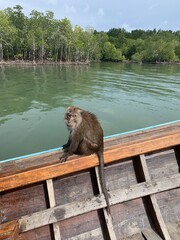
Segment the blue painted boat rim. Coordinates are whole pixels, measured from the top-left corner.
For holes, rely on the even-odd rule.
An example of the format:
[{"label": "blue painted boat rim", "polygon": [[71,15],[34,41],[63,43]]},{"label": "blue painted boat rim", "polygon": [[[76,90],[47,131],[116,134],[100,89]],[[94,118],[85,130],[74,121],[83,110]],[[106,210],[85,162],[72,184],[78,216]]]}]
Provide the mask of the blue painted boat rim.
[{"label": "blue painted boat rim", "polygon": [[[125,135],[131,134],[142,131],[150,130],[156,128],[161,127],[172,124],[179,123],[180,123],[180,120],[175,120],[177,121],[173,121],[156,125],[151,126],[134,130],[129,131],[121,133],[115,134],[109,136],[105,136],[104,139],[109,139],[115,137],[119,137]],[[38,152],[25,155],[8,159],[4,160],[0,160],[0,164],[8,162],[13,161],[24,159],[31,157],[35,157],[40,155],[49,153],[57,151],[62,150],[62,147],[59,147],[55,148]]]}]

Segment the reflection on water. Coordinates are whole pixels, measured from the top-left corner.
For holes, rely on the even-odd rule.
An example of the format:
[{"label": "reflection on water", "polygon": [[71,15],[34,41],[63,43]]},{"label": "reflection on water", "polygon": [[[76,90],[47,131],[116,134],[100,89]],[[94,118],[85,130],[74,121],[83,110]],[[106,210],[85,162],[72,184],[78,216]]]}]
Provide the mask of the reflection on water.
[{"label": "reflection on water", "polygon": [[0,66],[0,160],[12,157],[49,149],[61,146],[67,139],[68,132],[63,121],[63,116],[65,108],[70,105],[76,105],[94,112],[98,117],[104,130],[105,135],[109,135],[175,120],[180,119],[180,66],[175,66],[120,64],[99,63],[90,65],[80,66]]}]

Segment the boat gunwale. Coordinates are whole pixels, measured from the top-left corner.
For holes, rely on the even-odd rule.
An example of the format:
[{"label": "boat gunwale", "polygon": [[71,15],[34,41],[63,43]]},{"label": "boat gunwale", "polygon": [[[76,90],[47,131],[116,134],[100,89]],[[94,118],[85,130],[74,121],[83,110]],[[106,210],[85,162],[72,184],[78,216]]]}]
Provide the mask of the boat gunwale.
[{"label": "boat gunwale", "polygon": [[[174,121],[168,122],[151,126],[146,127],[138,129],[128,131],[120,133],[114,134],[107,136],[104,137],[104,139],[105,141],[110,140],[112,140],[118,137],[128,137],[135,134],[141,134],[147,132],[152,131],[169,126],[175,126],[178,124],[180,128],[180,120],[176,120]],[[57,147],[51,149],[38,152],[28,154],[20,156],[14,157],[8,159],[0,160],[0,165],[4,163],[16,161],[20,160],[24,160],[33,157],[37,157],[45,154],[49,154],[61,151],[62,149],[62,147]]]},{"label": "boat gunwale", "polygon": [[[70,160],[64,163],[59,163],[59,159],[56,160],[56,163],[52,163],[51,165],[40,166],[28,169],[23,169],[19,172],[13,172],[4,176],[0,177],[0,192],[3,192],[12,189],[35,183],[44,181],[45,180],[63,176],[74,173],[87,170],[91,168],[95,167],[99,165],[98,159],[95,154],[87,156],[76,156],[70,157]],[[127,158],[132,157],[150,152],[159,150],[170,147],[173,147],[180,144],[180,128],[178,124],[179,131],[171,132],[167,135],[162,134],[161,136],[147,139],[139,141],[133,141],[122,144],[122,143],[106,148],[104,152],[105,162],[107,164],[122,160]]]}]

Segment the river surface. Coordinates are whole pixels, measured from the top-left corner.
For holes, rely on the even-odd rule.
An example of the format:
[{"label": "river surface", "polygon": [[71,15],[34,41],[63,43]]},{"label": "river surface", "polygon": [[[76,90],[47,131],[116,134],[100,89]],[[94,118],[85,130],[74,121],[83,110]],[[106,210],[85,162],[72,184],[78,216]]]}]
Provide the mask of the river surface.
[{"label": "river surface", "polygon": [[180,66],[158,65],[145,65],[110,63],[95,63],[97,64],[74,66],[76,65],[64,66],[0,66],[0,160],[6,159],[59,147],[63,145],[67,140],[68,136],[68,132],[64,123],[64,110],[70,105],[78,106],[96,114],[104,130],[104,135],[106,136],[173,121],[180,119]]}]

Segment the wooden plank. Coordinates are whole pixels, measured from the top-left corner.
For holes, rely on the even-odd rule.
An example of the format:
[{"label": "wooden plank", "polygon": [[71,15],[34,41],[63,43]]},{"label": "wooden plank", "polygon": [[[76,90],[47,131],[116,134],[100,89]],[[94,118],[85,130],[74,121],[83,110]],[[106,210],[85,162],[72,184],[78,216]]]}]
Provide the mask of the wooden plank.
[{"label": "wooden plank", "polygon": [[99,238],[97,239],[102,239],[101,229],[100,228],[96,228],[98,229],[95,229],[91,231],[83,233],[73,237],[68,238],[67,240],[85,240],[94,239]]},{"label": "wooden plank", "polygon": [[179,173],[179,169],[176,158],[175,153],[173,148],[172,148],[168,150],[167,151],[163,150],[156,152],[156,154],[149,154],[147,158],[147,154],[146,156],[147,164],[149,172],[151,179],[155,179],[172,175]]},{"label": "wooden plank", "polygon": [[[109,234],[110,239],[113,240],[117,240],[114,230],[112,220],[111,214],[110,216],[107,212],[107,209],[105,208],[103,208],[103,211],[106,222],[107,229]],[[99,171],[99,167],[95,167],[96,176],[98,185],[98,188],[101,195],[102,193],[102,189],[100,181]]]},{"label": "wooden plank", "polygon": [[180,238],[180,220],[179,222],[173,223],[169,223],[167,224],[168,230],[172,239],[173,240],[179,240]]},{"label": "wooden plank", "polygon": [[23,232],[43,226],[57,222],[66,219],[86,213],[102,208],[106,206],[106,201],[105,203],[104,195],[99,195],[99,196],[91,198],[92,199],[85,199],[84,201],[80,201],[67,204],[60,206],[53,207],[40,212],[25,216],[20,219],[19,220],[20,227],[20,231]]},{"label": "wooden plank", "polygon": [[31,231],[25,232],[20,234],[20,236],[18,240],[54,240],[52,234],[51,235],[51,230],[49,226],[48,225],[43,227],[33,230],[35,231]]},{"label": "wooden plank", "polygon": [[162,238],[152,229],[146,229],[142,231],[143,236],[145,236],[145,239],[148,240],[162,240]]},{"label": "wooden plank", "polygon": [[[50,180],[46,180],[48,195],[50,205],[51,209],[53,207],[55,207],[56,203],[55,204],[55,199],[54,190],[53,183],[52,179],[48,179]],[[59,225],[57,223],[53,223],[53,227],[54,239],[57,240],[61,240]]]},{"label": "wooden plank", "polygon": [[154,181],[154,179],[151,183],[151,181],[135,184],[137,185],[130,186],[126,188],[122,188],[114,191],[110,191],[109,193],[111,198],[110,204],[112,205],[127,201],[135,199],[140,197],[144,197],[150,195],[150,194],[154,194],[159,192],[168,191],[168,190],[180,187],[180,174],[175,174],[177,175],[162,178],[158,181],[159,180]]},{"label": "wooden plank", "polygon": [[19,235],[18,221],[15,220],[15,221],[8,222],[0,225],[0,240],[17,240],[20,238],[18,237]]},{"label": "wooden plank", "polygon": [[46,180],[46,182],[48,194],[49,201],[50,207],[54,207],[56,205],[55,201],[54,190],[53,183],[52,179],[48,179],[50,180]]},{"label": "wooden plank", "polygon": [[[21,173],[3,177],[0,178],[0,192],[19,187],[27,185],[33,183],[42,181],[60,176],[62,176],[91,168],[99,165],[97,157],[94,154],[89,156],[79,157],[78,160],[67,161],[66,163],[61,163],[36,169],[31,170],[26,172],[21,172]],[[118,145],[113,148],[107,149],[104,153],[105,163],[109,163],[115,161],[126,158],[157,150],[162,149],[180,144],[180,132],[178,133],[143,142],[137,143],[128,143],[128,145]]]},{"label": "wooden plank", "polygon": [[[95,197],[86,199],[82,201],[75,202],[55,207],[42,211],[29,215],[23,217],[19,220],[20,230],[22,232],[37,228],[41,226],[47,225],[82,214],[95,210],[100,209],[106,207],[106,204],[103,193]],[[176,175],[169,177],[162,178],[160,181],[145,182],[134,185],[127,188],[115,190],[110,192],[111,201],[110,202],[111,205],[127,201],[146,196],[163,191],[169,190],[180,186],[180,174],[176,174]]]},{"label": "wooden plank", "polygon": [[166,224],[176,222],[179,218],[180,220],[180,188],[176,188],[171,190],[159,193],[156,194],[157,201],[159,206],[160,207],[163,218]]},{"label": "wooden plank", "polygon": [[133,142],[123,145],[125,144],[120,144],[109,149],[107,152],[105,150],[105,163],[113,162],[114,161],[118,159],[122,159],[143,154],[150,152],[159,150],[167,148],[173,146],[179,145],[180,143],[180,132],[173,134],[154,139],[146,140],[142,142]]},{"label": "wooden plank", "polygon": [[123,134],[119,136],[118,135],[116,136],[105,140],[105,148],[113,146],[120,144],[125,144],[127,145],[132,142],[141,142],[149,140],[151,140],[165,136],[166,136],[180,132],[180,121],[172,124],[168,124],[163,126],[156,126],[151,128],[139,130],[137,131],[131,131],[133,132]]},{"label": "wooden plank", "polygon": [[47,195],[45,192],[45,184],[40,183],[37,185],[31,185],[24,188],[17,189],[16,191],[7,192],[4,194],[0,194],[0,223],[2,223],[10,221],[15,219],[19,219],[22,216],[39,211],[43,210],[47,208],[47,201],[46,199]]},{"label": "wooden plank", "polygon": [[165,223],[163,218],[158,204],[155,195],[150,195],[150,197],[153,207],[155,215],[156,218],[159,224],[160,228],[161,235],[162,235],[165,240],[171,240],[171,238],[168,231]]},{"label": "wooden plank", "polygon": [[[141,233],[138,233],[134,234],[125,238],[120,239],[122,240],[144,240],[144,239]],[[153,240],[155,239],[150,239]]]},{"label": "wooden plank", "polygon": [[[72,238],[76,238],[78,235],[82,239],[86,237],[89,240],[89,239],[98,240],[107,239],[109,238],[105,236],[108,236],[107,230],[104,226],[104,222],[100,221],[102,220],[102,212],[100,211],[93,211],[79,216],[73,217],[63,221],[59,222],[60,230],[61,232],[61,236],[63,240],[68,240]],[[92,237],[90,237],[91,235],[92,233]]]},{"label": "wooden plank", "polygon": [[[171,240],[170,236],[165,223],[160,210],[159,206],[157,202],[156,196],[153,194],[149,196],[151,204],[152,204],[152,208],[151,215],[153,215],[153,217],[157,222],[158,226],[158,230],[162,236],[165,240]],[[146,181],[151,181],[147,165],[146,160],[144,155],[140,155],[140,159],[143,171],[145,178]]]}]

